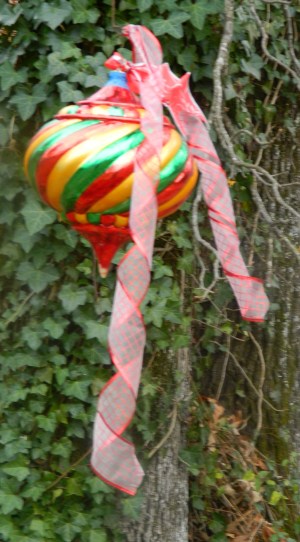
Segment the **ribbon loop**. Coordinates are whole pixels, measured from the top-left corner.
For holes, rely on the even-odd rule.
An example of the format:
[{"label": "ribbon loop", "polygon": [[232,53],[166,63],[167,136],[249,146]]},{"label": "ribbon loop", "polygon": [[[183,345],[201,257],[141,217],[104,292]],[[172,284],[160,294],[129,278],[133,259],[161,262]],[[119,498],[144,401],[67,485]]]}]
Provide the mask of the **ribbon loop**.
[{"label": "ribbon loop", "polygon": [[[252,321],[263,321],[269,306],[268,299],[260,280],[250,276],[239,250],[239,243],[232,203],[226,176],[208,132],[206,117],[192,96],[189,89],[189,80],[190,74],[186,74],[180,79],[172,72],[168,64],[157,65],[161,50],[156,38],[152,35],[150,53],[143,38],[146,34],[149,41],[149,31],[143,27],[130,25],[122,30],[132,43],[135,57],[141,59],[144,64],[143,69],[147,68],[150,74],[154,72],[160,81],[159,87],[162,91],[160,98],[162,102],[169,110],[178,128],[186,140],[192,154],[196,160],[201,177],[201,184],[204,198],[209,210],[209,216],[219,257],[225,274],[230,282],[243,318]],[[131,73],[140,68],[131,64]],[[140,84],[141,91],[146,83],[141,79]],[[151,62],[154,57],[155,62]]]}]

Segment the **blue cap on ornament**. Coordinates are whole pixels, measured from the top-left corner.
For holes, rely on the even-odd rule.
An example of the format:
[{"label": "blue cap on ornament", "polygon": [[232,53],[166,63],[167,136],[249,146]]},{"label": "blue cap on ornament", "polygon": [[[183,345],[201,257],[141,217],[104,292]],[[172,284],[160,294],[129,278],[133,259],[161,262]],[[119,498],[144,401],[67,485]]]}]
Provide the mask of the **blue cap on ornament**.
[{"label": "blue cap on ornament", "polygon": [[128,86],[126,73],[118,71],[111,71],[110,73],[109,71],[109,76],[108,80],[104,86],[106,87],[109,86],[116,86],[125,89],[129,90],[129,86]]}]

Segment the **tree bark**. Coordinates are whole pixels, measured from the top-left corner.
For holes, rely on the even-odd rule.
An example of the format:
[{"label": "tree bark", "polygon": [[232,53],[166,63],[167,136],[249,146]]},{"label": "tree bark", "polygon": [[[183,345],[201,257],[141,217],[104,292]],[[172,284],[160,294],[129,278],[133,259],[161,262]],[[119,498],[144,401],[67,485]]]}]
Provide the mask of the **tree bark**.
[{"label": "tree bark", "polygon": [[[174,399],[174,406],[169,425],[158,449],[147,467],[144,483],[142,487],[143,499],[140,516],[137,521],[123,521],[122,526],[127,542],[188,542],[188,474],[185,464],[180,461],[179,454],[185,443],[186,433],[186,423],[190,390],[190,357],[188,348],[182,348],[178,352],[170,351],[168,361],[168,365],[174,369],[170,372],[181,376]],[[166,442],[162,441],[167,437]]]},{"label": "tree bark", "polygon": [[[265,278],[271,303],[276,304],[276,308],[270,309],[264,329],[260,329],[256,324],[251,325],[253,336],[261,346],[266,366],[266,374],[263,386],[263,395],[277,410],[272,409],[266,402],[262,403],[262,425],[259,436],[258,444],[262,451],[279,462],[290,454],[291,447],[300,452],[300,345],[299,341],[300,331],[300,267],[297,259],[278,238],[271,228],[265,241],[263,258],[265,262],[264,267],[259,274]],[[266,155],[263,166],[276,178],[279,184],[286,186],[281,189],[281,194],[288,204],[299,210],[300,190],[300,118],[297,122],[298,128],[294,136],[285,131]],[[252,437],[255,433],[258,417],[258,397],[230,357],[222,390],[221,401],[229,411],[241,411],[247,423],[245,431]],[[251,339],[240,342],[231,340],[231,350],[258,391],[260,384],[262,365],[257,348]],[[280,228],[283,235],[289,238],[295,247],[299,247],[300,241],[299,222],[274,200],[267,207],[275,225]],[[212,396],[216,395],[221,375],[224,357],[223,353],[205,376],[203,389]],[[239,396],[242,390],[244,397]]]}]

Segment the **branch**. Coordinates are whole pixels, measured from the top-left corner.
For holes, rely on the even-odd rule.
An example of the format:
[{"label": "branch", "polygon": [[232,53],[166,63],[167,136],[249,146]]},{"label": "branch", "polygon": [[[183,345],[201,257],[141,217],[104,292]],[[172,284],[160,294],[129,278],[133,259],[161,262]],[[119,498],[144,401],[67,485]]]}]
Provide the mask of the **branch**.
[{"label": "branch", "polygon": [[281,4],[289,6],[291,5],[289,1],[281,0],[262,0],[264,3],[269,4]]},{"label": "branch", "polygon": [[[209,119],[212,120],[216,117],[221,118],[222,114],[223,91],[222,84],[222,74],[228,65],[228,51],[233,35],[233,27],[234,5],[233,0],[225,0],[225,4],[224,8],[225,18],[224,28],[216,62],[213,71],[213,79],[214,85],[212,105]],[[224,137],[228,146],[231,146],[231,140],[225,129]]]},{"label": "branch", "polygon": [[218,388],[216,395],[216,401],[219,401],[223,387],[226,375],[227,368],[230,354],[231,337],[229,334],[227,337],[227,350],[225,356],[225,358],[223,364],[221,376]]},{"label": "branch", "polygon": [[[230,351],[229,350],[229,355],[234,363],[246,380],[252,389],[258,397],[260,397],[260,393],[259,391],[253,383],[251,379],[238,361],[235,355]],[[278,412],[284,412],[288,410],[286,409],[278,409],[271,404],[268,400],[263,397],[263,402],[269,406],[273,411]],[[214,341],[213,340],[214,344],[215,344],[219,346],[224,346],[219,343],[220,342]]]},{"label": "branch", "polygon": [[36,292],[31,292],[21,303],[17,309],[4,324],[4,329],[11,323],[15,321],[18,318],[24,307],[29,301],[33,296],[35,293]]},{"label": "branch", "polygon": [[261,371],[258,386],[258,400],[257,409],[258,413],[256,429],[254,435],[254,441],[256,441],[258,437],[262,427],[263,414],[262,411],[262,405],[264,400],[263,387],[265,380],[266,365],[262,349],[260,345],[254,336],[250,331],[249,336],[255,346],[257,350],[261,365]]},{"label": "branch", "polygon": [[175,428],[177,417],[177,403],[174,403],[174,405],[173,409],[171,413],[171,422],[169,428],[167,432],[157,445],[149,452],[148,457],[149,459],[152,458],[165,443],[169,438],[172,434]]},{"label": "branch", "polygon": [[289,47],[289,51],[292,59],[294,63],[295,69],[299,77],[300,75],[300,63],[297,57],[296,56],[294,48],[294,34],[291,16],[288,7],[288,2],[284,7],[285,14],[287,22],[287,32]]},{"label": "branch", "polygon": [[220,278],[219,272],[219,268],[220,262],[218,254],[215,248],[209,243],[202,238],[198,224],[198,206],[202,199],[201,183],[198,183],[197,193],[193,203],[192,212],[192,224],[194,236],[197,241],[203,246],[207,249],[214,254],[215,258],[214,262],[213,267],[214,276],[212,281],[209,286],[205,287],[204,282],[206,271],[206,267],[199,253],[197,253],[199,263],[201,268],[200,281],[201,288],[204,290],[203,298],[206,299],[213,289],[216,283]]},{"label": "branch", "polygon": [[76,461],[66,470],[48,486],[44,491],[48,491],[54,487],[63,479],[78,465],[91,453],[92,449],[93,448],[89,448],[82,456],[81,455],[77,461]]},{"label": "branch", "polygon": [[268,35],[265,30],[263,23],[258,15],[254,5],[253,0],[250,1],[251,6],[251,10],[254,16],[259,28],[262,37],[261,41],[261,45],[263,52],[268,59],[284,69],[288,73],[293,77],[294,77],[297,82],[298,89],[300,89],[300,79],[297,73],[287,65],[277,58],[272,55],[269,51],[267,47],[268,39]]}]

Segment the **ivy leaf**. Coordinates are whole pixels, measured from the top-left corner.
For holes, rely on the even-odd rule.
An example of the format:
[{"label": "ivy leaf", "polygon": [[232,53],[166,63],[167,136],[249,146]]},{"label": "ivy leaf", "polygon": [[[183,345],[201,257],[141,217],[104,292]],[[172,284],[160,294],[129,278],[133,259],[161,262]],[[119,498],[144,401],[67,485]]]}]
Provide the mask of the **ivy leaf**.
[{"label": "ivy leaf", "polygon": [[99,87],[103,81],[101,81],[98,75],[88,75],[85,80],[84,86],[87,88],[92,87]]},{"label": "ivy leaf", "polygon": [[91,339],[95,338],[99,340],[100,344],[104,346],[108,345],[107,344],[108,328],[107,326],[95,321],[91,320],[90,321],[86,321],[85,324],[86,335],[88,339]]},{"label": "ivy leaf", "polygon": [[75,248],[76,245],[78,241],[78,235],[75,231],[70,229],[68,226],[60,224],[56,224],[53,229],[54,229],[57,239],[64,241],[65,244],[73,248]]},{"label": "ivy leaf", "polygon": [[221,13],[224,8],[222,0],[216,0],[212,2],[203,3],[197,2],[190,7],[190,16],[192,25],[197,29],[202,30],[204,26],[205,22],[207,16],[211,14]]},{"label": "ivy leaf", "polygon": [[24,228],[24,223],[20,224],[15,227],[12,237],[13,241],[21,245],[22,249],[24,252],[29,253],[32,248],[37,240],[37,236],[31,235],[29,237],[27,229]]},{"label": "ivy leaf", "polygon": [[30,487],[22,493],[22,495],[24,498],[28,498],[34,500],[32,501],[37,502],[40,498],[41,496],[44,492],[46,488],[44,485],[34,483],[36,484]]},{"label": "ivy leaf", "polygon": [[186,449],[183,449],[180,453],[180,457],[186,462],[189,469],[191,468],[195,468],[195,469],[201,466],[203,462],[203,449],[202,445],[198,444],[195,444]]},{"label": "ivy leaf", "polygon": [[30,355],[22,352],[23,353],[17,353],[8,357],[3,359],[2,363],[9,366],[11,370],[17,370],[23,367],[40,367],[41,365],[41,360],[33,354],[34,355]]},{"label": "ivy leaf", "polygon": [[82,381],[77,381],[66,384],[63,391],[64,395],[71,397],[74,397],[82,401],[86,401],[87,400],[89,395],[88,390],[90,383],[89,381],[85,381],[81,380]]},{"label": "ivy leaf", "polygon": [[283,497],[283,494],[281,492],[274,490],[271,495],[270,499],[269,500],[269,504],[273,506],[276,506]]},{"label": "ivy leaf", "polygon": [[20,266],[17,272],[17,278],[25,283],[27,283],[34,293],[38,293],[42,292],[48,285],[55,281],[59,278],[59,274],[54,266],[49,264],[42,269],[38,269],[34,267],[31,263],[27,262],[23,262]]},{"label": "ivy leaf", "polygon": [[57,423],[55,416],[53,415],[43,416],[45,415],[37,415],[36,418],[37,426],[47,432],[53,433],[56,429]]},{"label": "ivy leaf", "polygon": [[32,520],[30,524],[29,529],[44,538],[49,538],[49,534],[51,535],[50,529],[49,528],[49,524],[42,520],[37,518]]},{"label": "ivy leaf", "polygon": [[187,70],[192,71],[193,67],[194,67],[198,60],[198,55],[197,50],[195,46],[190,46],[190,47],[183,50],[178,56],[178,62]]},{"label": "ivy leaf", "polygon": [[45,100],[45,96],[35,96],[29,93],[19,93],[12,97],[9,103],[17,106],[17,109],[22,120],[24,121],[31,117],[35,111],[38,104]]},{"label": "ivy leaf", "polygon": [[186,12],[182,11],[174,11],[176,12],[172,12],[168,20],[168,21],[178,25],[183,23],[190,19],[190,14]]},{"label": "ivy leaf", "polygon": [[125,516],[131,519],[136,520],[139,518],[141,506],[143,500],[143,496],[141,490],[138,494],[132,497],[124,499],[123,503],[123,511]]},{"label": "ivy leaf", "polygon": [[69,58],[75,59],[79,59],[82,55],[81,56],[81,51],[75,44],[65,41],[61,42],[61,40],[59,40],[58,45],[58,50],[60,54],[60,58],[63,60]]},{"label": "ivy leaf", "polygon": [[153,30],[156,35],[157,36],[164,35],[162,34],[168,33],[167,26],[167,22],[166,20],[161,18],[156,18],[158,19],[153,19],[151,22],[151,26]]},{"label": "ivy leaf", "polygon": [[53,454],[67,459],[70,455],[72,447],[71,442],[68,438],[64,437],[58,442],[55,442],[52,446],[51,451]]},{"label": "ivy leaf", "polygon": [[156,327],[161,328],[162,326],[163,319],[166,312],[166,304],[167,300],[165,299],[161,299],[155,303],[155,306],[147,307],[147,309],[145,315],[145,322],[148,323],[153,323]]},{"label": "ivy leaf", "polygon": [[66,63],[62,61],[60,52],[56,51],[48,55],[47,59],[49,64],[48,71],[51,76],[54,77],[57,75],[61,75],[66,74],[69,72],[69,68]]},{"label": "ivy leaf", "polygon": [[63,285],[58,294],[58,298],[62,301],[62,304],[65,310],[69,313],[73,312],[78,306],[85,304],[87,297],[87,293],[85,289],[81,288],[77,288],[76,285],[67,284]]},{"label": "ivy leaf", "polygon": [[104,530],[100,529],[93,529],[89,531],[89,535],[88,542],[107,542],[107,536]]},{"label": "ivy leaf", "polygon": [[254,54],[255,55],[252,55],[251,59],[247,61],[243,58],[241,60],[241,65],[244,72],[254,77],[259,80],[261,79],[261,68],[263,67],[264,63],[262,59],[258,55]]},{"label": "ivy leaf", "polygon": [[27,78],[27,68],[16,71],[13,66],[9,62],[5,62],[1,67],[0,75],[1,81],[1,88],[4,92],[9,89],[16,84],[19,83],[25,82]]},{"label": "ivy leaf", "polygon": [[142,13],[146,11],[152,6],[153,2],[153,0],[138,0],[137,4],[138,6],[139,11]]},{"label": "ivy leaf", "polygon": [[13,521],[5,516],[1,515],[0,518],[0,534],[6,539],[13,539],[13,536],[15,532],[15,529]]},{"label": "ivy leaf", "polygon": [[173,271],[172,271],[171,267],[168,266],[163,264],[159,264],[154,270],[154,277],[153,275],[154,280],[159,279],[162,277],[167,276],[173,277]]},{"label": "ivy leaf", "polygon": [[87,3],[84,3],[80,0],[72,0],[73,10],[73,14],[72,18],[74,23],[77,24],[91,23],[95,24],[100,16],[99,10],[95,8],[87,7]]},{"label": "ivy leaf", "polygon": [[37,20],[43,22],[53,30],[54,30],[72,14],[72,8],[71,4],[66,2],[62,3],[60,7],[54,6],[50,4],[43,2],[40,7],[36,12],[35,16]]},{"label": "ivy leaf", "polygon": [[73,541],[75,535],[80,531],[80,527],[77,526],[73,523],[69,523],[65,522],[58,530],[57,528],[57,533],[62,537],[61,539],[65,542],[72,542],[72,539]]},{"label": "ivy leaf", "polygon": [[6,5],[2,5],[1,9],[0,18],[0,23],[1,23],[5,26],[10,26],[14,25],[23,11],[23,10],[20,5],[15,6],[14,8],[10,6]]},{"label": "ivy leaf", "polygon": [[172,13],[168,19],[163,19],[159,18],[151,20],[151,25],[154,32],[157,36],[165,34],[168,34],[178,39],[182,38],[183,34],[182,23],[190,19],[190,14],[183,12],[179,12]]},{"label": "ivy leaf", "polygon": [[205,19],[207,15],[207,7],[205,4],[198,2],[197,2],[190,7],[191,18],[191,22],[194,27],[200,30],[202,30],[205,22]]},{"label": "ivy leaf", "polygon": [[83,97],[84,97],[82,92],[74,89],[68,82],[64,81],[59,81],[57,85],[59,89],[61,101],[67,103],[67,102],[71,102],[75,103],[83,99]]},{"label": "ivy leaf", "polygon": [[55,377],[58,384],[60,386],[64,383],[67,378],[69,373],[68,369],[64,368],[57,368],[55,372]]},{"label": "ivy leaf", "polygon": [[49,332],[50,336],[55,339],[56,339],[60,338],[63,334],[64,333],[64,329],[68,323],[66,319],[61,320],[57,321],[50,317],[49,317],[43,322],[43,326],[45,330]]},{"label": "ivy leaf", "polygon": [[33,330],[27,327],[23,327],[22,332],[22,336],[24,340],[32,350],[36,351],[40,346],[42,343],[42,339],[45,335],[46,334],[38,330]]},{"label": "ivy leaf", "polygon": [[67,481],[66,486],[66,490],[68,495],[77,495],[81,496],[83,495],[81,486],[77,480],[73,478],[69,478]]},{"label": "ivy leaf", "polygon": [[28,196],[28,200],[21,212],[24,218],[26,227],[30,235],[33,235],[38,232],[44,229],[48,225],[56,221],[56,213],[51,209],[49,209],[42,205],[37,199]]},{"label": "ivy leaf", "polygon": [[5,516],[6,515],[10,514],[12,511],[17,510],[21,510],[23,507],[23,499],[18,496],[11,493],[9,489],[5,488],[0,490],[0,504],[2,508],[2,512]]},{"label": "ivy leaf", "polygon": [[5,473],[15,478],[20,482],[27,478],[29,476],[30,472],[29,468],[24,465],[24,464],[25,463],[20,460],[16,460],[6,464],[2,469]]}]

